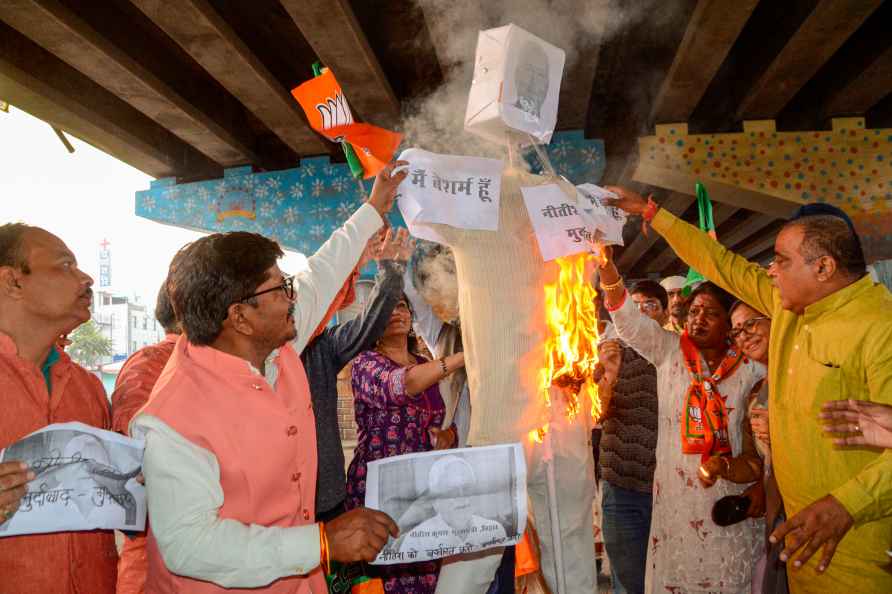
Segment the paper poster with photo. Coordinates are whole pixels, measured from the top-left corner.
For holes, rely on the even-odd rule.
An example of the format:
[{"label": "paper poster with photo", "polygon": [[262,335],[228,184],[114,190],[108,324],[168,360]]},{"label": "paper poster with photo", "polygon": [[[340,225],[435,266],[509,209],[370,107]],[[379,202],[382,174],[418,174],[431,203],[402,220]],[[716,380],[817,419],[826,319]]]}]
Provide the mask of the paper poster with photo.
[{"label": "paper poster with photo", "polygon": [[617,207],[609,206],[605,203],[605,198],[616,198],[616,195],[599,186],[592,184],[583,184],[576,186],[581,206],[580,214],[585,221],[587,227],[595,232],[594,237],[595,241],[604,244],[624,245],[622,234],[622,230],[627,218],[626,213]]},{"label": "paper poster with photo", "polygon": [[475,60],[475,68],[465,116],[465,130],[500,144],[504,144],[506,134],[510,134],[522,144],[528,144],[531,136],[536,143],[546,144],[550,142],[556,124],[560,87],[565,61],[565,51],[515,25],[511,24],[479,32]]},{"label": "paper poster with photo", "polygon": [[464,229],[494,231],[498,229],[501,179],[504,162],[498,159],[442,155],[415,148],[404,150],[398,159],[408,161],[407,176],[398,188],[398,206],[411,234],[416,237],[443,243],[432,224],[442,224]]},{"label": "paper poster with photo", "polygon": [[0,462],[24,461],[37,476],[26,485],[28,490],[14,514],[0,526],[0,538],[15,535],[101,529],[144,531],[147,511],[145,488],[137,479],[141,472],[145,441],[128,438],[113,432],[97,429],[77,422],[50,425],[19,440],[0,452]]},{"label": "paper poster with photo", "polygon": [[391,537],[373,564],[384,565],[426,561],[516,544],[525,530],[527,514],[526,465],[521,443],[436,451],[387,458],[368,463],[365,506],[386,512],[400,527],[400,536],[396,539]]},{"label": "paper poster with photo", "polygon": [[545,261],[580,253],[591,251],[591,230],[581,215],[581,206],[577,200],[568,196],[557,184],[547,184],[539,186],[520,188],[542,256]]}]

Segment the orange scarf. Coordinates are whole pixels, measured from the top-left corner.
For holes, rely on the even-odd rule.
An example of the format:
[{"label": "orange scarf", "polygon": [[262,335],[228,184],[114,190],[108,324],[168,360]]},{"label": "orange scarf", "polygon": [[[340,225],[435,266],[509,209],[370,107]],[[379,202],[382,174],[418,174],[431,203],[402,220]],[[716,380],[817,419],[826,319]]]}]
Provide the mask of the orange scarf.
[{"label": "orange scarf", "polygon": [[682,451],[686,454],[700,454],[703,462],[713,455],[727,454],[731,452],[728,428],[729,424],[729,414],[723,397],[718,388],[720,382],[732,374],[743,359],[743,354],[730,347],[718,368],[711,375],[703,372],[699,350],[685,331],[679,338],[686,367],[691,377],[691,383],[685,396],[683,420],[681,427]]}]

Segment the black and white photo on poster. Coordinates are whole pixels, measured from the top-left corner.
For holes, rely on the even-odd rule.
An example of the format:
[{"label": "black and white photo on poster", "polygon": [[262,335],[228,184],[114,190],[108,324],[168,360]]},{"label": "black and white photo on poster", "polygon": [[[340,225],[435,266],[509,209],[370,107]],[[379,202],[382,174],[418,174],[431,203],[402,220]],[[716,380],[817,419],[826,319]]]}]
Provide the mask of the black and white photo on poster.
[{"label": "black and white photo on poster", "polygon": [[0,462],[16,460],[25,462],[36,476],[27,486],[28,490],[13,516],[0,526],[0,536],[81,530],[114,529],[140,531],[145,528],[146,511],[145,488],[139,481],[144,450],[144,442],[75,422],[50,425],[15,442],[0,452]]},{"label": "black and white photo on poster", "polygon": [[526,470],[522,446],[516,443],[500,445],[429,452],[392,457],[369,463],[365,506],[383,511],[392,517],[400,529],[400,537],[390,539],[374,563],[387,564],[423,561],[515,544],[524,532],[527,515]]}]

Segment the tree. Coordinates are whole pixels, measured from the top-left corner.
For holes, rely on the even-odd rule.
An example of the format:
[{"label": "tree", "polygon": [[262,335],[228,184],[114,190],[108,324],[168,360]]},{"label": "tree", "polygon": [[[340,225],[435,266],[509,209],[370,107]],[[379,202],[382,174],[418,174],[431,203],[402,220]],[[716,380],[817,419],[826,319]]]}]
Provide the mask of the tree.
[{"label": "tree", "polygon": [[68,336],[72,343],[67,349],[72,358],[82,365],[88,368],[95,368],[101,359],[112,354],[112,343],[110,339],[102,335],[94,321],[90,320],[76,329]]}]

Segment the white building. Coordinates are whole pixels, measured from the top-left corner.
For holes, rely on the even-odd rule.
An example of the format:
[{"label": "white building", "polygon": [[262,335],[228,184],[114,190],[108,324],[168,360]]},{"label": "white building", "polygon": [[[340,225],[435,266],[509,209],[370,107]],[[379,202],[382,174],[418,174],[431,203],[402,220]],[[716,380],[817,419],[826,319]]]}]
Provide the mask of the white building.
[{"label": "white building", "polygon": [[115,294],[107,290],[99,289],[94,293],[93,320],[99,327],[102,334],[111,339],[113,356],[107,362],[111,362],[124,360],[138,350],[161,341],[165,334],[164,330],[154,317],[154,308],[149,308],[144,304],[139,303],[139,299]]}]

